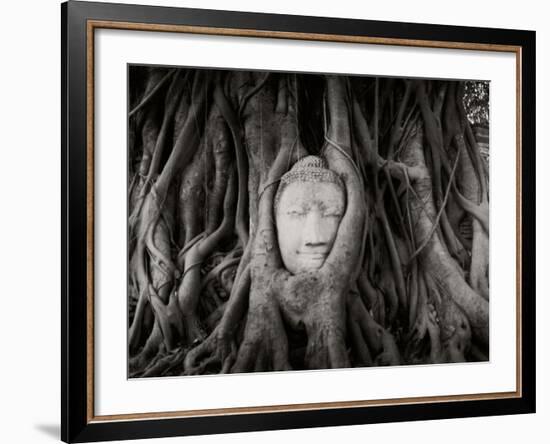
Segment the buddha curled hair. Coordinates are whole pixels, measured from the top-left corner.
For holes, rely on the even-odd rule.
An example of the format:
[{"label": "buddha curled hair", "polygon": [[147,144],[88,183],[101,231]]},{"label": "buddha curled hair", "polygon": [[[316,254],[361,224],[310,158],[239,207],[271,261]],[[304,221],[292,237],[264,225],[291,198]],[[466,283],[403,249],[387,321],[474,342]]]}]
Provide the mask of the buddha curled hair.
[{"label": "buddha curled hair", "polygon": [[282,176],[275,196],[274,205],[275,210],[278,206],[279,200],[286,186],[292,183],[299,182],[335,183],[343,192],[345,189],[343,182],[339,175],[334,171],[329,169],[326,160],[318,156],[312,155],[304,157],[296,162],[289,171]]}]

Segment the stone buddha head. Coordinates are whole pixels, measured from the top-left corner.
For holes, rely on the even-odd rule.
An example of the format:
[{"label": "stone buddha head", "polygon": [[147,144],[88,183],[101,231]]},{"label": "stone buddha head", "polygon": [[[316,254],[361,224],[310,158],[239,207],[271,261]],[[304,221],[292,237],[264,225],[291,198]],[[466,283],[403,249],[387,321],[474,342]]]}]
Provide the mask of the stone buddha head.
[{"label": "stone buddha head", "polygon": [[322,266],[331,250],[336,237],[339,225],[345,211],[346,203],[346,197],[344,185],[340,177],[333,171],[329,169],[325,160],[317,156],[306,156],[294,164],[292,168],[282,177],[275,197],[274,208],[278,242],[283,262],[287,270],[293,274],[317,270]]}]

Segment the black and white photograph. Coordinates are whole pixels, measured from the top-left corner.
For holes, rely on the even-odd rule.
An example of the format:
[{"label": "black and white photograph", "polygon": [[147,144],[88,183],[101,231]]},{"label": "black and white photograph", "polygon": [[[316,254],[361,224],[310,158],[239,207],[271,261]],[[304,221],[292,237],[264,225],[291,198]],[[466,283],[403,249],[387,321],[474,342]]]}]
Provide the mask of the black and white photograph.
[{"label": "black and white photograph", "polygon": [[2,348],[0,441],[9,444],[87,443],[222,444],[411,444],[519,443],[547,436],[550,419],[550,323],[545,319],[550,310],[550,173],[550,125],[550,28],[544,2],[527,0],[510,5],[466,0],[444,7],[439,0],[377,2],[276,0],[33,0],[4,3],[2,28],[2,210]]},{"label": "black and white photograph", "polygon": [[453,80],[219,69],[128,64],[127,216],[128,378],[134,378],[409,365],[489,361],[489,172],[490,82],[482,79]]}]

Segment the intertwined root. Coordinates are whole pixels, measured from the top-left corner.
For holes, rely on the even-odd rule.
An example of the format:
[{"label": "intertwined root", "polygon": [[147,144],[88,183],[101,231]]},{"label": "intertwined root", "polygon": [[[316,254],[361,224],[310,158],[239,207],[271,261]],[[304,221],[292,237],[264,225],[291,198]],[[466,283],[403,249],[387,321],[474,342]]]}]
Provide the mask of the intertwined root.
[{"label": "intertwined root", "polygon": [[[190,70],[152,69],[143,81],[144,96],[133,99],[130,120],[131,170],[129,231],[131,322],[129,347],[131,376],[181,374],[183,361],[185,374],[291,369],[289,361],[297,368],[320,368],[456,361],[487,358],[488,336],[488,190],[478,150],[463,110],[459,83],[413,80],[355,79],[325,75],[323,88],[298,87],[298,75]],[[322,155],[345,182],[347,207],[332,251],[318,276],[289,277],[279,259],[272,200],[280,178],[299,158],[313,152]],[[463,238],[457,228],[467,218],[471,218],[472,238]],[[307,106],[320,109],[315,115]]]},{"label": "intertwined root", "polygon": [[[424,301],[419,308],[415,323],[412,327],[407,341],[407,345],[405,354],[410,362],[426,362],[426,355],[430,363],[436,363],[443,362],[440,334],[439,319],[434,306]],[[428,342],[426,345],[426,339]]]},{"label": "intertwined root", "polygon": [[183,363],[184,374],[188,375],[203,374],[213,369],[217,373],[229,373],[235,361],[237,353],[235,340],[222,331],[219,324],[210,335],[202,342],[197,345],[188,352]]},{"label": "intertwined root", "polygon": [[228,302],[223,305],[221,320],[207,338],[189,351],[184,362],[184,374],[199,374],[207,372],[210,367],[221,373],[229,373],[235,361],[237,355],[236,334],[247,308],[251,283],[250,268],[248,264],[250,248],[247,246],[241,260]]},{"label": "intertwined root", "polygon": [[238,355],[235,363],[232,368],[232,372],[268,371],[275,371],[290,370],[288,347],[288,341],[281,317],[277,310],[276,304],[267,304],[250,312],[247,321],[243,340],[239,348]]},{"label": "intertwined root", "polygon": [[354,355],[358,366],[383,365],[399,365],[401,362],[401,357],[393,336],[390,332],[377,323],[366,309],[362,301],[356,293],[350,292],[346,300],[347,310],[347,322],[349,329],[349,334],[355,351]]}]

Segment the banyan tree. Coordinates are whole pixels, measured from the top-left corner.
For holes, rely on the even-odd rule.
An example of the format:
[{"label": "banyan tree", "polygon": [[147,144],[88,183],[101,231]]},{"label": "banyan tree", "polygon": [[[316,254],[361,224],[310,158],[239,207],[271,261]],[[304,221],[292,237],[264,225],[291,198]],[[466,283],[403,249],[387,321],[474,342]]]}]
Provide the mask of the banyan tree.
[{"label": "banyan tree", "polygon": [[479,133],[473,125],[488,122],[488,84],[481,82],[133,66],[129,69],[128,158],[128,257],[129,375],[133,377],[355,367],[487,360],[489,355],[489,201],[487,155],[480,150]]}]

